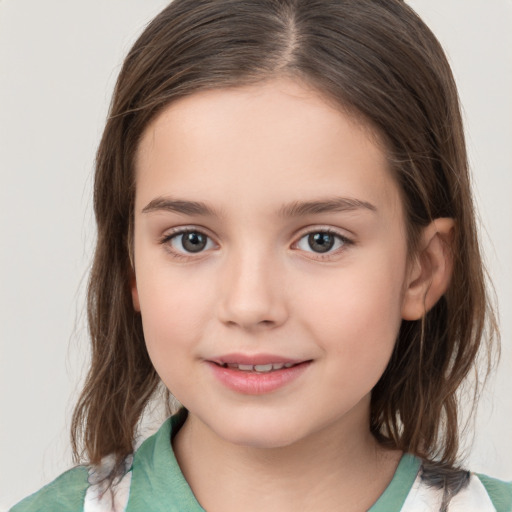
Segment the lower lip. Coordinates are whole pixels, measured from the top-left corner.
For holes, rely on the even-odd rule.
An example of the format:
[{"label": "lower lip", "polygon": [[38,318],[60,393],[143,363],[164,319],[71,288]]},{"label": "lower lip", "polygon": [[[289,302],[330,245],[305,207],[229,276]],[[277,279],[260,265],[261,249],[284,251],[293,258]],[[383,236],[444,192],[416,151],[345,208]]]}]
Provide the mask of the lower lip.
[{"label": "lower lip", "polygon": [[223,367],[211,362],[207,362],[216,378],[223,384],[230,389],[237,392],[250,395],[260,395],[270,393],[284,387],[302,375],[309,366],[312,361],[307,361],[288,368],[284,368],[266,373],[242,371],[230,368]]}]

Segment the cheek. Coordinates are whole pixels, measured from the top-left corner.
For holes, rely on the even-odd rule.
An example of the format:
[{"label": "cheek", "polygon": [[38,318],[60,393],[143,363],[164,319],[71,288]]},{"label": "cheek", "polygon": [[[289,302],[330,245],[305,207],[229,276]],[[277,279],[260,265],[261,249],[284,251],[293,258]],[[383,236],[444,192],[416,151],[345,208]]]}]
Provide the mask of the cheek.
[{"label": "cheek", "polygon": [[401,323],[401,311],[403,276],[402,258],[382,258],[372,261],[361,261],[337,272],[325,280],[325,286],[308,286],[308,290],[313,290],[313,295],[309,294],[308,300],[303,300],[301,304],[302,316],[308,323],[308,328],[323,350],[335,355],[344,363],[350,361],[346,368],[349,373],[357,373],[359,368],[375,368],[383,371],[392,352]]},{"label": "cheek", "polygon": [[205,284],[204,280],[190,279],[177,273],[171,273],[167,271],[160,271],[156,268],[149,272],[143,272],[138,278],[138,287],[144,335],[149,354],[158,373],[167,372],[167,368],[179,363],[180,354],[191,353],[197,345],[203,334],[205,327],[209,320],[214,302],[211,291]]}]

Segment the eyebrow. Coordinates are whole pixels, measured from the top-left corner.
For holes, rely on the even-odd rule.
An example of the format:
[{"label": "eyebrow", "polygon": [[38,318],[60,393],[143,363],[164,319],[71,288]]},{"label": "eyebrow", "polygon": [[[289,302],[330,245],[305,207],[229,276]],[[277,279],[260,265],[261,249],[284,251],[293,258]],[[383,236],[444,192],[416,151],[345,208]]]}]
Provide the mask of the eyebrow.
[{"label": "eyebrow", "polygon": [[149,202],[142,210],[142,213],[148,213],[158,211],[166,211],[180,213],[188,215],[209,216],[213,216],[220,217],[221,215],[212,207],[202,202],[174,199],[166,197],[158,197]]},{"label": "eyebrow", "polygon": [[[366,201],[352,198],[333,197],[319,200],[307,201],[295,201],[282,206],[278,212],[279,216],[286,218],[318,214],[332,212],[339,212],[359,210],[361,209],[376,212],[377,208],[372,204]],[[220,213],[214,208],[203,202],[175,199],[167,197],[158,197],[149,202],[142,210],[142,213],[148,213],[158,211],[166,211],[191,215],[217,217],[221,217]]]},{"label": "eyebrow", "polygon": [[337,212],[352,211],[361,209],[365,209],[375,213],[378,209],[372,204],[366,201],[352,198],[333,197],[326,199],[302,202],[298,201],[283,206],[279,211],[280,216],[285,217],[292,217],[305,216],[311,214],[319,214],[329,212]]}]

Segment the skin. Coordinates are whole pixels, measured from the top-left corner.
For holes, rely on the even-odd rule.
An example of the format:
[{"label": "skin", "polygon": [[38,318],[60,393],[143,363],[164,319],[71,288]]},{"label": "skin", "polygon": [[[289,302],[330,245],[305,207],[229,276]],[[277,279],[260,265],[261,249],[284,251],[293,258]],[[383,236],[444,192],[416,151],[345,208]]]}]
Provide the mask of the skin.
[{"label": "skin", "polygon": [[[155,368],[167,387],[189,411],[189,417],[172,444],[184,474],[201,505],[210,512],[238,510],[332,510],[342,502],[344,511],[368,509],[390,482],[402,453],[382,449],[369,432],[370,393],[388,363],[402,318],[418,318],[443,292],[451,271],[443,241],[453,226],[443,218],[424,231],[422,257],[408,259],[404,216],[398,188],[390,173],[383,148],[371,131],[323,100],[319,94],[294,80],[278,78],[256,86],[201,92],[169,105],[146,130],[137,152],[132,295],[135,309],[141,312],[147,348]],[[228,388],[216,378],[207,361],[232,353],[248,355],[268,354],[310,362],[298,378],[270,393],[247,395]],[[316,212],[282,211],[299,202],[326,201],[336,198],[349,199],[352,207]],[[178,233],[183,227],[209,236],[204,250],[194,253],[187,252]],[[335,232],[333,250],[318,254],[308,241],[308,233]],[[175,211],[176,200],[206,203],[212,212]]]}]

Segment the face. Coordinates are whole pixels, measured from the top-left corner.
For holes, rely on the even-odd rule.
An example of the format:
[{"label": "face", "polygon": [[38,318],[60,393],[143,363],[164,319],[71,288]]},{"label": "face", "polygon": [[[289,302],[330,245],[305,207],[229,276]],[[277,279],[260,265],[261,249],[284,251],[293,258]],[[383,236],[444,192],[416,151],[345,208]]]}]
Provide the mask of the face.
[{"label": "face", "polygon": [[401,201],[383,151],[365,128],[324,101],[320,95],[296,82],[282,79],[236,89],[201,92],[173,103],[146,129],[137,153],[134,240],[134,277],[132,288],[134,307],[141,312],[146,343],[152,362],[166,386],[202,425],[224,441],[250,446],[273,447],[290,445],[328,428],[343,430],[347,425],[368,430],[369,395],[388,363],[400,325],[406,275],[407,247]]}]

